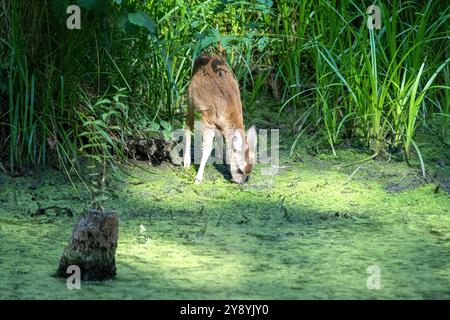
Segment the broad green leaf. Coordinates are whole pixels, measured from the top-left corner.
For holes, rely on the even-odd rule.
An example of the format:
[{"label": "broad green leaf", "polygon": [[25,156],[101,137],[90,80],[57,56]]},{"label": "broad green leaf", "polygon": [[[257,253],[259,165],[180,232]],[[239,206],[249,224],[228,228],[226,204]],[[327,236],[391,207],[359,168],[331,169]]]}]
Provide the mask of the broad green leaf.
[{"label": "broad green leaf", "polygon": [[161,121],[160,123],[162,127],[166,130],[167,130],[171,131],[172,129],[172,127],[170,123],[166,121]]},{"label": "broad green leaf", "polygon": [[258,40],[257,44],[258,50],[261,52],[263,52],[268,42],[268,38],[266,37],[262,37]]},{"label": "broad green leaf", "polygon": [[172,136],[172,131],[170,130],[165,130],[163,131],[163,135],[165,139],[166,140],[170,140]]},{"label": "broad green leaf", "polygon": [[216,29],[209,29],[208,32],[207,36],[202,39],[200,46],[200,50],[206,48],[212,44],[215,43],[219,42],[220,38],[221,40],[220,32]]},{"label": "broad green leaf", "polygon": [[149,131],[159,131],[160,129],[160,125],[158,124],[159,123],[153,122],[150,124]]},{"label": "broad green leaf", "polygon": [[136,25],[131,23],[128,18],[128,14],[123,14],[118,17],[117,24],[120,31],[130,34],[134,34],[139,30],[139,26]]},{"label": "broad green leaf", "polygon": [[88,10],[94,9],[94,8],[98,7],[99,3],[99,1],[97,0],[77,0],[77,5]]},{"label": "broad green leaf", "polygon": [[240,40],[240,38],[233,36],[224,36],[220,38],[220,41],[224,49],[227,50],[231,49],[233,46],[239,44]]},{"label": "broad green leaf", "polygon": [[128,18],[130,22],[131,23],[138,26],[142,26],[146,28],[151,34],[155,34],[156,26],[154,20],[145,13],[143,12],[137,12],[135,13],[130,13],[128,14]]},{"label": "broad green leaf", "polygon": [[258,0],[259,3],[267,7],[271,8],[273,5],[273,1],[269,0]]}]

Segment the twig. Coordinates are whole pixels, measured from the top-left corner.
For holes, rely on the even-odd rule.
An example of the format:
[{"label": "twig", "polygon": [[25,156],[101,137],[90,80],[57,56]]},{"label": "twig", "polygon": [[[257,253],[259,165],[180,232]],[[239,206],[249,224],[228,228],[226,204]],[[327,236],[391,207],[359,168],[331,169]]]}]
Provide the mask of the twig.
[{"label": "twig", "polygon": [[378,152],[369,157],[362,160],[351,163],[343,166],[344,168],[347,167],[366,162],[375,158],[381,153]]},{"label": "twig", "polygon": [[360,168],[360,166],[358,166],[353,172],[350,176],[346,181],[344,184],[345,185],[349,183],[352,179],[352,178]]}]

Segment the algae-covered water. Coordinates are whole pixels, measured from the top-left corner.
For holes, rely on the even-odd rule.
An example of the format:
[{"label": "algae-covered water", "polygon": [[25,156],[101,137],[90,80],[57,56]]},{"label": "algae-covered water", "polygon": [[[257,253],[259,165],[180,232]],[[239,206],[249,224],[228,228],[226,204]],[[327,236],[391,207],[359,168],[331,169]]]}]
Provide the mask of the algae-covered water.
[{"label": "algae-covered water", "polygon": [[[118,271],[116,280],[101,283],[82,282],[81,290],[69,290],[65,281],[53,277],[61,254],[70,237],[73,226],[87,204],[88,196],[80,183],[76,182],[78,194],[65,176],[55,171],[31,171],[20,177],[0,176],[0,299],[338,299],[450,299],[450,201],[448,192],[437,181],[420,179],[417,168],[408,167],[404,162],[367,161],[356,165],[344,166],[368,156],[343,148],[336,157],[302,154],[292,161],[282,152],[280,172],[273,176],[262,176],[259,164],[245,188],[228,182],[217,168],[211,165],[207,167],[203,184],[194,186],[195,167],[187,170],[167,164],[155,168],[140,162],[139,167],[127,166],[115,174],[123,181],[111,178],[108,185],[109,195],[108,208],[116,210],[120,217],[120,233],[116,259]],[[380,289],[368,289],[368,269],[379,268]],[[68,207],[76,214],[72,217],[64,210],[47,210],[46,215],[32,215],[40,207]],[[448,183],[448,175],[441,176]]]}]

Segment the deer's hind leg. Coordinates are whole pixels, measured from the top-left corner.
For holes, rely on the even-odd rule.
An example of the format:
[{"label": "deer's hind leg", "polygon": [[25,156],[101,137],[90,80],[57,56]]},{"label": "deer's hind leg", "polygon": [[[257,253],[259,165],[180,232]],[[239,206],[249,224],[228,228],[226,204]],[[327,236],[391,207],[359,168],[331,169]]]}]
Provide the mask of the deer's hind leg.
[{"label": "deer's hind leg", "polygon": [[202,157],[199,169],[195,178],[195,183],[198,184],[202,182],[203,176],[205,166],[212,151],[215,134],[216,131],[214,127],[207,125],[203,124],[202,127],[202,133],[203,137],[202,146]]},{"label": "deer's hind leg", "polygon": [[184,159],[183,163],[185,168],[189,168],[191,163],[191,134],[193,130],[194,124],[194,104],[190,101],[189,100],[188,107],[187,115],[187,119],[186,121],[187,127],[185,131],[185,138],[184,155]]}]

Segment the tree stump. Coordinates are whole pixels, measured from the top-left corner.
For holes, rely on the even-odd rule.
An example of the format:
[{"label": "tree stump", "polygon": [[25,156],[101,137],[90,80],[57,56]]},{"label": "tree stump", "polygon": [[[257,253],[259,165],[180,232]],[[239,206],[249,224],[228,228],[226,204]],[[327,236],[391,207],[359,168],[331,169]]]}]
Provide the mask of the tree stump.
[{"label": "tree stump", "polygon": [[69,244],[65,249],[60,261],[57,276],[66,278],[71,275],[67,273],[67,268],[72,265],[76,265],[80,268],[82,280],[93,281],[101,281],[114,278],[116,274],[115,257],[115,252],[117,247],[118,235],[118,215],[114,212],[105,212],[89,209],[74,227],[72,236]]}]

